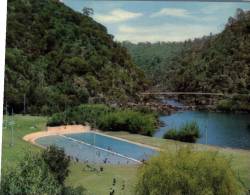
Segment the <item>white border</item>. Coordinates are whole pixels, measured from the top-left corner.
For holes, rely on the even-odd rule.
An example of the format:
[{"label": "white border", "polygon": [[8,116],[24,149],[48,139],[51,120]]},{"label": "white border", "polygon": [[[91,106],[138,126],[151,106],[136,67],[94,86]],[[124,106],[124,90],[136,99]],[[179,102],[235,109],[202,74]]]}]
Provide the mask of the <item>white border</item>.
[{"label": "white border", "polygon": [[[7,0],[1,0],[0,13],[0,66],[1,70],[0,71],[0,113],[1,111],[0,118],[0,147],[1,145],[0,152],[0,170],[1,170],[2,154],[2,135],[3,109],[3,101],[4,83],[4,79],[5,61],[5,47],[6,31],[7,5]],[[0,172],[0,181],[1,179],[1,171]]]}]

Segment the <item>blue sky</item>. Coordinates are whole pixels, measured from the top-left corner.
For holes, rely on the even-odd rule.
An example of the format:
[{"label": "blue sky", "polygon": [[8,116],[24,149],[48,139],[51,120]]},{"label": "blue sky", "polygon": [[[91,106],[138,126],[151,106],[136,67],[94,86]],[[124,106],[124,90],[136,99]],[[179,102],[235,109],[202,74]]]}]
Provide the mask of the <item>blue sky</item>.
[{"label": "blue sky", "polygon": [[122,41],[128,40],[135,43],[149,41],[149,42],[166,41],[182,41],[199,37],[212,33],[215,34],[222,31],[229,17],[234,16],[237,8],[241,8],[244,10],[250,10],[250,3],[244,3],[236,2],[232,3],[218,2],[194,2],[144,1],[96,1],[74,0],[61,0],[67,5],[77,11],[81,11],[83,7],[90,7],[94,9],[94,13],[93,18],[107,27],[109,33],[115,36],[115,40]]}]

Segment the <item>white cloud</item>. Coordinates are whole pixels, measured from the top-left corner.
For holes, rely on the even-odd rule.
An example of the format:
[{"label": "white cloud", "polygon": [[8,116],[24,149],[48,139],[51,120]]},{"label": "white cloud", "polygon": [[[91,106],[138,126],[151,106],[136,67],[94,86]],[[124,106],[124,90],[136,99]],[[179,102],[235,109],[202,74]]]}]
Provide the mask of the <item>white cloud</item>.
[{"label": "white cloud", "polygon": [[190,12],[189,11],[185,9],[173,8],[165,8],[161,9],[161,10],[157,12],[152,14],[151,17],[167,16],[181,17],[185,17],[190,15]]},{"label": "white cloud", "polygon": [[114,9],[116,10],[112,10],[109,14],[97,14],[95,17],[96,20],[100,22],[107,23],[112,23],[121,22],[129,20],[136,18],[137,18],[143,15],[144,14],[140,13],[132,12],[120,9]]},{"label": "white cloud", "polygon": [[125,25],[119,26],[118,29],[118,33],[117,33],[115,38],[119,41],[123,41],[128,40],[135,43],[142,42],[147,42],[145,41],[152,42],[162,41],[169,42],[178,41],[182,41],[199,37],[210,34],[210,32],[216,33],[220,31],[219,30],[218,28],[214,26],[202,25],[196,24],[198,25],[179,25],[167,23],[164,23],[166,24],[151,26],[141,26],[133,27]]},{"label": "white cloud", "polygon": [[228,12],[232,14],[229,10],[233,9],[233,10],[235,9],[236,10],[235,4],[233,3],[225,2],[222,4],[212,3],[209,5],[205,7],[200,10],[201,12],[201,13],[210,15],[215,14],[219,14],[217,13],[224,14]]},{"label": "white cloud", "polygon": [[[189,11],[185,9],[171,8],[164,8],[159,11],[150,15],[151,18],[165,16],[169,16],[178,17],[182,19],[186,19],[198,22],[204,21],[205,22],[215,21],[216,19],[216,17],[215,16],[207,15],[204,16],[202,15],[197,16],[193,15],[195,13],[192,13]],[[210,11],[214,10],[216,8],[212,7]],[[209,10],[207,10],[202,10],[202,12],[205,12]]]}]

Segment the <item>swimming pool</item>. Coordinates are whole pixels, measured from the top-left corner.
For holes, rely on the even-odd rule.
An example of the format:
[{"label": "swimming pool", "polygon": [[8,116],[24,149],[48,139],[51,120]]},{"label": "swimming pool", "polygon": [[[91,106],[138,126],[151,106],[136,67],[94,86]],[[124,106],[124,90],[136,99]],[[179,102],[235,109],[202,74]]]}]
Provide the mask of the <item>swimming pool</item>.
[{"label": "swimming pool", "polygon": [[159,152],[151,148],[128,142],[124,140],[118,139],[112,137],[97,133],[90,132],[88,133],[84,133],[61,135],[56,135],[43,137],[36,140],[36,143],[42,146],[46,147],[50,145],[55,145],[64,148],[65,152],[71,157],[80,161],[94,163],[124,164],[137,164],[144,160],[146,160],[151,156],[155,155]]}]

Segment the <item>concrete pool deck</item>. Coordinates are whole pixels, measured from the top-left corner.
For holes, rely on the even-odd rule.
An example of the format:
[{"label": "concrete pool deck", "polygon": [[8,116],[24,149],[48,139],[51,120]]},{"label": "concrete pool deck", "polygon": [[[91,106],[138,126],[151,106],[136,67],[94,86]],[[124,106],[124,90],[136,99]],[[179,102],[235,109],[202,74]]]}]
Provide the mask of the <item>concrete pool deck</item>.
[{"label": "concrete pool deck", "polygon": [[62,135],[69,134],[80,133],[89,132],[91,131],[91,127],[90,126],[76,125],[63,125],[65,126],[47,127],[46,130],[40,131],[25,135],[22,139],[33,144],[38,145],[35,141],[39,138],[44,137],[56,135]]}]

